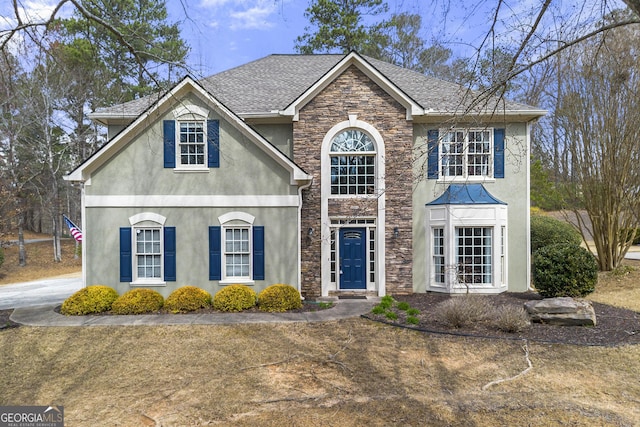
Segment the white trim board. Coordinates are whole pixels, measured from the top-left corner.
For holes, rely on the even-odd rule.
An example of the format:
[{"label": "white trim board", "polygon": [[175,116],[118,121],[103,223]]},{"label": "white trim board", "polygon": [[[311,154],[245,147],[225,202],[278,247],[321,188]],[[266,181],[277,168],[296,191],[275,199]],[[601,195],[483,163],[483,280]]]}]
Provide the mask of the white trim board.
[{"label": "white trim board", "polygon": [[85,204],[86,208],[101,207],[211,207],[298,207],[299,199],[297,195],[284,196],[278,195],[241,195],[231,196],[209,195],[112,195],[105,196],[98,195],[87,195],[85,198]]}]

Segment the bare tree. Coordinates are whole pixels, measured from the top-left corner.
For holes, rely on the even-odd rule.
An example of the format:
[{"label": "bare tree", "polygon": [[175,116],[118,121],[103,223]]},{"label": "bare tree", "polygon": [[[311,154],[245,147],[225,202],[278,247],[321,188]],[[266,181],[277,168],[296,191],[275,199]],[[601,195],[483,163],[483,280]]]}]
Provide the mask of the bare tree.
[{"label": "bare tree", "polygon": [[588,215],[590,224],[583,220],[579,212],[574,208],[580,230],[585,238],[589,234],[593,239],[600,269],[608,272],[618,266],[632,243],[640,209],[640,71],[637,64],[640,59],[637,49],[640,44],[640,24],[608,31],[578,47],[569,50],[573,61],[565,66],[560,96],[561,101],[557,114],[568,157],[563,167],[569,173],[570,181],[567,186],[570,197],[581,202]]}]

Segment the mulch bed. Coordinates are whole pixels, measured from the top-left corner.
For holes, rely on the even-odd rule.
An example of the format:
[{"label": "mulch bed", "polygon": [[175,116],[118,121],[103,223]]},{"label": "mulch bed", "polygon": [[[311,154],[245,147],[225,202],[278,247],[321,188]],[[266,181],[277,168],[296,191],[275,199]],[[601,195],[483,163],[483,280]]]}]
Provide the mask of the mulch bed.
[{"label": "mulch bed", "polygon": [[[451,297],[447,295],[435,293],[426,293],[401,296],[395,296],[396,301],[407,301],[411,307],[420,310],[420,323],[416,325],[410,325],[403,321],[402,313],[397,321],[390,321],[384,316],[370,313],[363,316],[368,319],[431,333],[494,338],[527,340],[539,342],[594,346],[614,346],[630,344],[640,344],[640,313],[634,311],[593,302],[597,320],[597,326],[593,327],[567,326],[555,326],[535,323],[521,332],[515,333],[506,333],[481,323],[476,324],[472,327],[455,329],[441,322],[434,314],[436,306]],[[533,299],[541,299],[536,293],[504,293],[499,295],[481,297],[489,298],[492,303],[498,305],[511,305],[522,307],[525,301]],[[0,329],[14,328],[20,325],[9,320],[12,310],[0,310]],[[314,311],[319,309],[312,304],[305,304],[304,308],[296,311]]]},{"label": "mulch bed", "polygon": [[[483,323],[475,323],[472,327],[455,329],[444,323],[434,315],[436,306],[451,297],[445,294],[433,293],[426,293],[401,296],[393,296],[398,301],[407,301],[411,307],[420,310],[418,317],[421,322],[417,325],[411,325],[404,322],[404,316],[400,313],[398,320],[394,321],[388,319],[383,315],[368,314],[363,316],[372,320],[432,333],[507,339],[529,340],[539,342],[594,346],[614,346],[630,344],[640,344],[640,313],[634,311],[593,302],[597,323],[596,327],[570,326],[557,326],[537,323],[533,323],[522,332],[512,333],[503,332]],[[542,299],[537,293],[503,293],[498,295],[486,296],[480,298],[489,298],[492,304],[522,307],[527,300]]]}]

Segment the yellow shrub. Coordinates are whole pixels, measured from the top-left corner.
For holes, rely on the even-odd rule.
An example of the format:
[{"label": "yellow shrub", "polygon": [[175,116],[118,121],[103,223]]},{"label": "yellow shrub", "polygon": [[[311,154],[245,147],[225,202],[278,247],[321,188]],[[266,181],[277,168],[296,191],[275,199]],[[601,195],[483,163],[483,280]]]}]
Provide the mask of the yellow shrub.
[{"label": "yellow shrub", "polygon": [[258,308],[263,311],[272,312],[282,312],[303,307],[300,294],[297,289],[289,285],[281,284],[274,284],[264,289],[258,296]]},{"label": "yellow shrub", "polygon": [[91,285],[76,292],[64,301],[61,308],[61,313],[67,315],[83,315],[108,311],[110,310],[114,301],[118,298],[118,294],[113,288],[102,285]]},{"label": "yellow shrub", "polygon": [[154,312],[159,310],[163,307],[164,299],[161,294],[154,290],[141,288],[137,288],[129,291],[120,296],[113,304],[111,309],[114,314],[140,314]]},{"label": "yellow shrub", "polygon": [[254,307],[257,301],[257,297],[255,291],[247,286],[245,285],[235,284],[233,285],[227,286],[215,294],[213,301],[213,308],[222,311],[240,311]]},{"label": "yellow shrub", "polygon": [[184,286],[173,291],[166,300],[164,304],[164,308],[169,311],[174,313],[194,311],[203,308],[211,307],[212,298],[209,292],[203,289],[193,286]]}]

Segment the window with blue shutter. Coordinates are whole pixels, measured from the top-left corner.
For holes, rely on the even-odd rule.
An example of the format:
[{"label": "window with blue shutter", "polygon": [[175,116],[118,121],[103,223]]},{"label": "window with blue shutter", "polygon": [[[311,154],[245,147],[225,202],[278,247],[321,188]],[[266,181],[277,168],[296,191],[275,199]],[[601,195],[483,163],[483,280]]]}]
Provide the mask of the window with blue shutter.
[{"label": "window with blue shutter", "polygon": [[494,129],[494,178],[504,178],[505,146],[504,140],[505,136],[505,129]]},{"label": "window with blue shutter", "polygon": [[171,120],[164,120],[163,123],[164,156],[164,168],[175,168],[176,164],[176,160],[175,135],[176,134],[175,127],[175,121]]},{"label": "window with blue shutter", "polygon": [[218,168],[220,166],[219,135],[219,120],[207,120],[207,133],[208,167],[214,168]]},{"label": "window with blue shutter", "polygon": [[265,263],[264,240],[264,226],[253,226],[253,280],[265,280]]},{"label": "window with blue shutter", "polygon": [[164,281],[176,281],[176,227],[164,227]]},{"label": "window with blue shutter", "polygon": [[130,227],[122,227],[120,230],[120,282],[133,282],[132,269],[132,231]]},{"label": "window with blue shutter", "polygon": [[209,280],[221,280],[222,276],[221,261],[221,226],[209,226]]},{"label": "window with blue shutter", "polygon": [[427,179],[437,179],[439,175],[439,134],[438,130],[433,130],[428,130],[427,146],[428,152],[427,175]]}]

